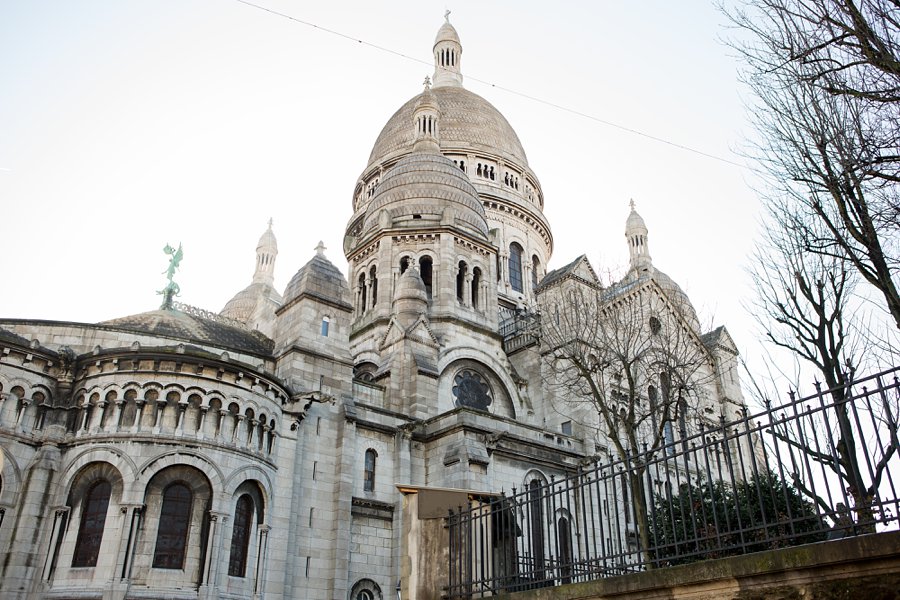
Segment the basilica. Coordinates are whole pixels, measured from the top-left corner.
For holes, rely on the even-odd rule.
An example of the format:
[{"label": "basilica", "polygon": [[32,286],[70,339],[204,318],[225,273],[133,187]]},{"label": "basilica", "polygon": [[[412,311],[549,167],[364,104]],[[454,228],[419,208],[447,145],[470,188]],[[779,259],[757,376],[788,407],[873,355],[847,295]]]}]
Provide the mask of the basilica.
[{"label": "basilica", "polygon": [[[549,271],[554,242],[541,185],[512,126],[492,104],[463,86],[463,46],[448,20],[436,32],[433,76],[387,120],[353,188],[343,248],[347,266],[334,264],[321,244],[282,291],[273,287],[278,245],[271,223],[258,240],[254,278],[217,312],[178,304],[169,293],[160,309],[93,324],[0,318],[0,597],[14,599],[278,599],[381,600],[395,596],[400,574],[401,515],[398,485],[499,492],[564,475],[609,451],[587,416],[564,408],[571,399],[551,384],[540,308],[570,288],[603,289],[587,257],[569,257],[566,266]],[[735,371],[737,351],[724,327],[704,331],[681,287],[652,265],[647,224],[633,207],[623,207],[623,234],[631,255],[630,272],[612,287],[618,297],[653,293],[658,311],[672,310],[704,356],[704,401],[710,414],[735,415],[744,404]]]}]

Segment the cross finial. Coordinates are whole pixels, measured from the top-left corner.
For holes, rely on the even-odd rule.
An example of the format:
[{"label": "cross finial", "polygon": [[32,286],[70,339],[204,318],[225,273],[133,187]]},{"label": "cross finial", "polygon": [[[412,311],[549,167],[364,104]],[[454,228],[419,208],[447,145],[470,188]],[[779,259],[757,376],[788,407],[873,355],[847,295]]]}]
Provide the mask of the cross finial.
[{"label": "cross finial", "polygon": [[631,198],[629,204],[632,211],[635,210],[635,203],[633,199],[634,198]]},{"label": "cross finial", "polygon": [[446,9],[444,14],[446,22],[449,23],[449,17],[451,13],[452,12],[448,9]]},{"label": "cross finial", "polygon": [[429,76],[425,76],[424,84],[425,90],[430,90],[431,88],[431,80]]},{"label": "cross finial", "polygon": [[318,244],[315,249],[318,256],[323,256],[324,252],[326,248],[324,245],[324,243],[320,240]]},{"label": "cross finial", "polygon": [[270,219],[268,221],[268,228],[271,229],[273,224],[273,220],[270,216]]}]

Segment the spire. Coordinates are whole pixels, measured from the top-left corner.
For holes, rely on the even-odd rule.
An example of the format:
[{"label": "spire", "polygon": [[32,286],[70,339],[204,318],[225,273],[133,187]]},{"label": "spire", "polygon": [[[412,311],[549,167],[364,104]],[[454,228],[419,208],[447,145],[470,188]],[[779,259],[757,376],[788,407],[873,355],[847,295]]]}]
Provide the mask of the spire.
[{"label": "spire", "polygon": [[447,86],[462,87],[463,77],[460,69],[462,49],[459,37],[455,29],[449,22],[450,11],[445,12],[445,22],[440,28],[436,36],[433,50],[435,62],[434,87]]},{"label": "spire", "polygon": [[632,270],[646,271],[652,266],[652,261],[649,253],[648,238],[648,230],[643,218],[635,211],[635,204],[632,198],[630,202],[630,213],[626,222],[626,230],[625,234],[629,248],[630,258],[630,266]]},{"label": "spire", "polygon": [[435,96],[431,89],[431,80],[426,76],[424,83],[424,90],[415,106],[413,114],[415,133],[415,139],[414,152],[440,152],[439,122],[441,113]]},{"label": "spire", "polygon": [[259,240],[256,250],[257,255],[255,272],[253,278],[253,282],[266,283],[270,285],[274,285],[274,269],[275,259],[278,252],[276,239],[272,230],[272,226],[273,222],[271,217],[268,222],[268,228],[262,235]]}]

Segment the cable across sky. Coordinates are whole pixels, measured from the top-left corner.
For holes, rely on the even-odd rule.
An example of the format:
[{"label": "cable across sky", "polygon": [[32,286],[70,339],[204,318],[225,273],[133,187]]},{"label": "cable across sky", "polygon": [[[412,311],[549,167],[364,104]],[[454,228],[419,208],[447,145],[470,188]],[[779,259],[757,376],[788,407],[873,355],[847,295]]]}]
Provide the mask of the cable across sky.
[{"label": "cable across sky", "polygon": [[[468,79],[546,106],[562,111],[638,136],[707,158],[744,169],[754,170],[747,165],[676,142],[623,125],[547,100],[467,74]],[[389,48],[360,39],[333,29],[321,26],[309,21],[245,0],[235,0],[240,3],[324,32],[397,57],[430,67],[434,66],[432,61],[420,59]]]}]

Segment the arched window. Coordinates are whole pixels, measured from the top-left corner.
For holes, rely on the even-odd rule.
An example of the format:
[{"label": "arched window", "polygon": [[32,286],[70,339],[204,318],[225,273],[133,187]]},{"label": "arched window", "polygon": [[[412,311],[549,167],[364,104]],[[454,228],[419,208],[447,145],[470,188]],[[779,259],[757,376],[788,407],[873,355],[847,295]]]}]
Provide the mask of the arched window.
[{"label": "arched window", "polygon": [[423,256],[419,259],[420,275],[424,284],[428,298],[432,298],[432,266],[433,264],[431,256]]},{"label": "arched window", "polygon": [[254,510],[253,501],[249,494],[244,494],[239,497],[236,505],[232,535],[228,576],[244,577],[246,573],[247,558]]},{"label": "arched window", "polygon": [[532,274],[531,272],[532,288],[533,290],[537,288],[539,280],[540,261],[537,255],[533,255],[532,260]]},{"label": "arched window", "polygon": [[544,553],[544,530],[543,528],[544,518],[542,498],[541,481],[537,479],[534,479],[529,482],[528,507],[527,505],[529,526],[530,532],[530,546],[532,563],[535,570],[535,577],[541,581],[544,577],[545,560]]},{"label": "arched window", "polygon": [[359,299],[359,309],[361,314],[365,312],[367,307],[367,301],[366,278],[364,273],[360,274],[358,279]]},{"label": "arched window", "polygon": [[407,256],[405,256],[400,259],[400,273],[402,274],[408,269],[410,262],[410,258]]},{"label": "arched window", "polygon": [[565,517],[559,517],[557,524],[557,538],[559,546],[559,555],[561,582],[567,584],[572,582],[572,549],[571,534],[569,520]]},{"label": "arched window", "polygon": [[364,468],[364,491],[370,492],[374,491],[376,461],[377,453],[372,448],[365,451]]},{"label": "arched window", "polygon": [[371,283],[371,304],[373,308],[376,305],[377,301],[377,283],[378,285],[376,266],[372,266],[370,270],[369,275]]},{"label": "arched window", "polygon": [[330,319],[327,315],[322,319],[321,328],[321,335],[324,337],[328,337],[329,333]]},{"label": "arched window", "polygon": [[152,568],[171,569],[179,569],[183,568],[191,515],[192,493],[188,486],[183,483],[177,482],[166,487],[162,496],[162,502]]},{"label": "arched window", "polygon": [[101,480],[92,485],[83,500],[81,518],[72,561],[72,567],[92,567],[96,566],[100,548],[112,489],[109,481]]},{"label": "arched window", "polygon": [[463,302],[465,289],[465,280],[467,272],[467,266],[465,261],[460,261],[458,265],[458,270],[456,278],[456,284],[457,298],[459,302]]},{"label": "arched window", "polygon": [[471,304],[474,309],[479,310],[479,290],[481,283],[481,272],[480,268],[476,267],[473,270],[472,286],[471,295]]},{"label": "arched window", "polygon": [[510,244],[509,253],[509,259],[508,263],[509,271],[509,281],[513,291],[520,292],[524,292],[522,273],[522,255],[523,249],[518,243],[514,242]]}]

